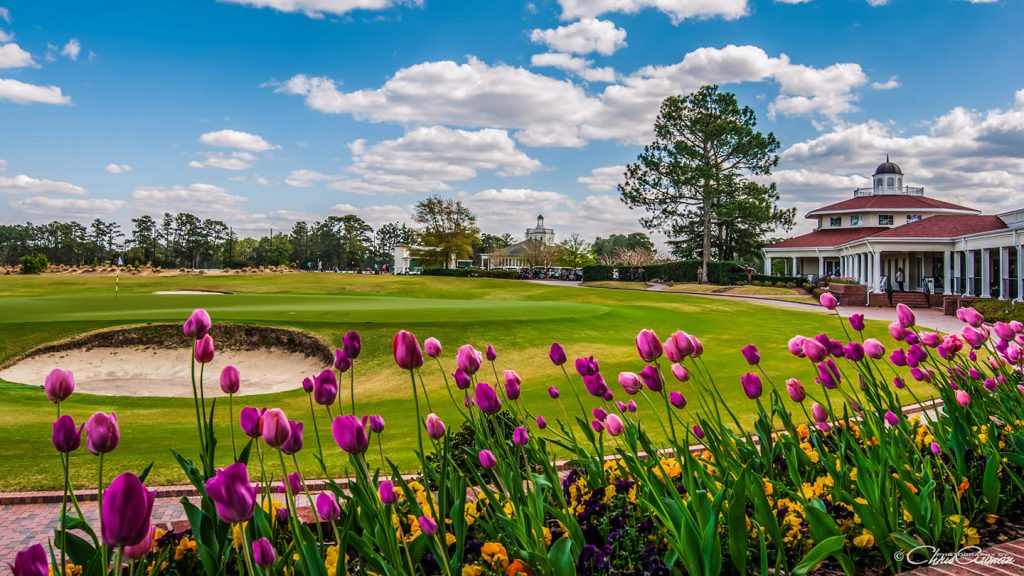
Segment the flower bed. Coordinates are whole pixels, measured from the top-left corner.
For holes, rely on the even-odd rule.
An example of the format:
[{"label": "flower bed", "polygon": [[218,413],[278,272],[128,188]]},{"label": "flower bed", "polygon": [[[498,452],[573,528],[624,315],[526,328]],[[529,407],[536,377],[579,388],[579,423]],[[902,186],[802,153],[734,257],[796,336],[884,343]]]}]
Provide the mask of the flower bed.
[{"label": "flower bed", "polygon": [[[184,574],[426,575],[807,573],[816,570],[851,573],[902,571],[924,561],[928,550],[950,551],[994,541],[1002,527],[1021,525],[1024,490],[1024,385],[1022,381],[1022,325],[1017,322],[988,325],[975,309],[960,309],[963,331],[945,336],[916,329],[913,311],[901,304],[889,331],[903,345],[889,352],[877,339],[863,339],[864,316],[836,317],[838,335],[794,336],[787,345],[794,358],[817,376],[807,386],[796,378],[774,383],[761,368],[760,351],[751,343],[736,358],[751,367],[739,382],[717,382],[703,362],[700,338],[678,331],[663,341],[648,329],[636,335],[639,371],[620,373],[610,385],[593,356],[569,361],[557,342],[548,357],[566,381],[548,392],[560,405],[560,414],[536,414],[519,398],[523,382],[512,369],[498,375],[496,350],[460,346],[450,376],[440,341],[401,331],[394,336],[395,373],[407,377],[419,426],[414,446],[421,474],[411,481],[385,460],[379,441],[387,426],[380,416],[359,416],[352,366],[362,350],[358,333],[347,333],[331,367],[301,383],[309,398],[309,420],[291,420],[279,409],[242,408],[230,444],[235,463],[215,470],[213,454],[229,445],[212,434],[218,402],[206,400],[205,383],[195,376],[196,439],[201,448],[190,456],[174,454],[201,497],[198,505],[182,500],[191,528],[181,533],[161,533],[151,525],[153,494],[143,486],[148,472],[124,472],[99,490],[100,525],[88,526],[70,484],[52,541],[21,550],[12,569],[17,576],[62,573],[78,576]],[[60,404],[74,391],[73,374],[57,368],[45,379],[47,396],[58,408],[52,436],[65,479],[84,435],[88,451],[101,460],[121,438],[115,414],[96,413],[80,428]],[[314,498],[294,456],[299,450],[316,450],[320,476],[331,477],[321,454],[341,449],[357,474],[345,489],[333,482]],[[895,391],[909,377],[928,384],[944,409],[926,420],[904,416]],[[215,355],[210,316],[198,309],[183,326],[193,346],[193,375]],[[720,386],[740,386],[758,411],[752,427],[743,425],[718,393]],[[232,399],[242,382],[239,370],[228,366],[219,379],[234,420]],[[454,431],[425,406],[450,401],[463,417]],[[428,397],[424,377],[443,378],[447,397]],[[305,522],[296,503],[302,496],[314,503],[312,522]],[[555,466],[555,453],[570,454],[571,471],[563,473]],[[825,293],[821,305],[836,311],[836,297]]]}]

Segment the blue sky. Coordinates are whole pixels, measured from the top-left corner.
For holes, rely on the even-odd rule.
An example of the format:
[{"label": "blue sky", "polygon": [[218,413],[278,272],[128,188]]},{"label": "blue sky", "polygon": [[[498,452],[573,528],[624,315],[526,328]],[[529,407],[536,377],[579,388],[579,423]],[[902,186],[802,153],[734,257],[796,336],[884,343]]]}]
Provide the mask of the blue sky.
[{"label": "blue sky", "polygon": [[1024,8],[1013,0],[569,0],[505,1],[290,0],[45,2],[0,0],[0,223],[98,217],[124,222],[141,213],[187,211],[224,220],[243,233],[258,234],[333,214],[358,213],[374,225],[408,218],[411,204],[434,192],[461,198],[479,214],[484,231],[520,234],[541,211],[561,237],[575,231],[590,237],[638,229],[637,215],[620,204],[614,189],[623,165],[636,158],[662,98],[717,81],[756,110],[763,130],[775,132],[783,144],[782,164],[775,176],[783,202],[802,211],[849,195],[888,153],[905,168],[908,184],[926,186],[929,195],[994,212],[1015,207],[1024,183],[1024,47],[1019,30]]}]

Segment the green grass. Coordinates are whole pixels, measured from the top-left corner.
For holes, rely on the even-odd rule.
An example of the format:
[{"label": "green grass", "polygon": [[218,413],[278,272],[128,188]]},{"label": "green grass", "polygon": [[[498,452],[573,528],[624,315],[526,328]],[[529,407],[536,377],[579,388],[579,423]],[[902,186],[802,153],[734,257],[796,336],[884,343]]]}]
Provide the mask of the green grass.
[{"label": "green grass", "polygon": [[[194,307],[208,308],[215,323],[227,321],[289,326],[313,333],[336,345],[340,334],[355,328],[363,335],[363,353],[356,363],[358,413],[383,415],[388,425],[383,437],[385,454],[403,468],[412,468],[415,425],[407,374],[393,365],[390,340],[397,329],[411,329],[420,339],[435,335],[446,346],[442,361],[447,372],[454,370],[454,351],[467,341],[480,349],[492,343],[498,351],[497,369],[516,369],[524,379],[522,400],[532,412],[554,418],[560,411],[545,393],[548,385],[559,385],[571,399],[560,371],[549,363],[546,353],[552,341],[563,343],[571,357],[594,354],[617,395],[623,395],[614,381],[618,371],[641,369],[632,341],[639,328],[654,328],[663,338],[679,328],[702,337],[706,348],[705,358],[723,395],[748,422],[753,408],[737,383],[746,368],[738,349],[751,341],[761,347],[765,369],[779,383],[793,375],[813,387],[812,367],[789,357],[785,344],[792,335],[839,331],[835,320],[817,311],[795,312],[732,299],[713,299],[655,292],[581,289],[503,280],[311,274],[241,276],[122,277],[120,298],[114,299],[112,277],[56,275],[0,277],[0,366],[7,363],[34,346],[94,330],[120,325],[184,320]],[[105,459],[105,472],[138,471],[155,461],[149,484],[180,483],[185,481],[169,452],[173,448],[193,457],[197,447],[192,399],[99,397],[76,393],[63,407],[81,423],[95,410],[117,411],[122,428],[122,444]],[[38,388],[0,389],[4,417],[0,422],[0,459],[7,473],[0,475],[0,490],[60,488],[59,462],[50,443],[50,428],[56,411]],[[305,448],[299,457],[304,471],[313,476],[315,443],[306,396],[295,381],[295,391],[237,399],[234,410],[246,405],[284,408],[291,418],[306,421]],[[458,415],[449,403],[437,365],[427,362],[423,371],[435,410],[453,427]],[[93,485],[97,459],[86,453],[84,446],[72,459],[74,481],[81,486]],[[331,473],[342,475],[345,459],[332,442],[324,413],[317,415]],[[218,405],[219,460],[225,465],[231,454],[227,405]],[[154,290],[220,289],[232,295],[153,295]],[[870,334],[889,342],[883,323],[870,325]],[[489,364],[479,373],[486,382],[494,379]],[[677,386],[691,396],[696,395],[692,384]],[[215,374],[206,385],[217,386]],[[243,386],[247,367],[241,365]]]}]

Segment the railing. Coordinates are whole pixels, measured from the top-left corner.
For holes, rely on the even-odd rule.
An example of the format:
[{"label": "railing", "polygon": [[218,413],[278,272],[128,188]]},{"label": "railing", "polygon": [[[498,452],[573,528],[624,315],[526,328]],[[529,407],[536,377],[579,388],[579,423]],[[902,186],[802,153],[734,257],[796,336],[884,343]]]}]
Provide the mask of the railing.
[{"label": "railing", "polygon": [[924,187],[913,187],[907,186],[905,187],[858,188],[854,190],[854,198],[882,195],[899,195],[924,196]]}]

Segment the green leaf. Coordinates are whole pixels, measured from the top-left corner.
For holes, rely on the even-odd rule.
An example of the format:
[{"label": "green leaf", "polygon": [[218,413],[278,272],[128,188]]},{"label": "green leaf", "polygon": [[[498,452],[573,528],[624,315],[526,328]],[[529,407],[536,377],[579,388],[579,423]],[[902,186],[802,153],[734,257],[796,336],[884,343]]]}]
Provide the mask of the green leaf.
[{"label": "green leaf", "polygon": [[572,576],[576,575],[576,570],[575,561],[572,554],[572,540],[564,537],[553,543],[548,553],[548,558],[551,565],[553,574]]},{"label": "green leaf", "polygon": [[845,540],[843,536],[834,536],[821,541],[815,545],[793,569],[793,574],[799,576],[806,574],[826,558],[842,550],[844,546]]},{"label": "green leaf", "polygon": [[732,496],[729,500],[729,507],[727,512],[728,524],[728,545],[730,556],[735,567],[741,576],[745,576],[747,571],[748,553],[748,536],[746,528],[746,505],[747,501],[746,490],[749,478],[748,467],[741,472],[734,485]]},{"label": "green leaf", "polygon": [[1000,498],[1000,482],[999,478],[1000,458],[996,455],[990,455],[986,464],[983,481],[983,492],[985,500],[986,511],[990,514],[996,514]]}]

